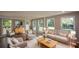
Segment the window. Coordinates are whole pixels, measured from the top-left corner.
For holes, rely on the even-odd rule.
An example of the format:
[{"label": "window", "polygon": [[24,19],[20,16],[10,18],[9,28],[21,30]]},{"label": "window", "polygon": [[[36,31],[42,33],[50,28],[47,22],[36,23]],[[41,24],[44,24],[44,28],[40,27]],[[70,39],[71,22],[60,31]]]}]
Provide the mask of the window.
[{"label": "window", "polygon": [[15,22],[15,26],[18,26],[16,25],[20,24],[20,20],[16,20]]},{"label": "window", "polygon": [[41,31],[42,33],[44,26],[44,19],[39,19],[38,22],[39,31]]},{"label": "window", "polygon": [[54,25],[55,23],[54,22],[54,18],[48,18],[47,21],[47,25],[48,29],[53,29],[54,30],[55,29]]},{"label": "window", "polygon": [[12,20],[7,19],[3,19],[3,27],[10,28],[11,28],[12,24]]},{"label": "window", "polygon": [[35,32],[36,30],[36,20],[33,20],[32,23],[32,28]]},{"label": "window", "polygon": [[65,17],[64,19],[64,16],[61,20],[61,25],[62,29],[69,30],[74,30],[75,28],[74,24],[75,25],[74,17]]},{"label": "window", "polygon": [[10,32],[11,32],[12,26],[12,20],[8,19],[3,19],[3,23],[2,21],[3,25],[3,28],[9,31]]},{"label": "window", "polygon": [[24,30],[28,30],[26,31],[30,30],[30,27],[29,20],[23,20],[24,23],[25,21],[25,27],[26,29]]}]

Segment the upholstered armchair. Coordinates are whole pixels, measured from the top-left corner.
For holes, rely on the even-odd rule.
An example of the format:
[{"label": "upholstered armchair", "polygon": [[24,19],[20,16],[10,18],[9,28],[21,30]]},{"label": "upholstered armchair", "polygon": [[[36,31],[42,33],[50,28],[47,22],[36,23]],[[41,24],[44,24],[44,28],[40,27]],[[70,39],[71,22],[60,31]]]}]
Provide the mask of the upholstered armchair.
[{"label": "upholstered armchair", "polygon": [[23,48],[27,47],[27,42],[25,40],[24,42],[22,38],[8,38],[8,43],[10,48]]}]

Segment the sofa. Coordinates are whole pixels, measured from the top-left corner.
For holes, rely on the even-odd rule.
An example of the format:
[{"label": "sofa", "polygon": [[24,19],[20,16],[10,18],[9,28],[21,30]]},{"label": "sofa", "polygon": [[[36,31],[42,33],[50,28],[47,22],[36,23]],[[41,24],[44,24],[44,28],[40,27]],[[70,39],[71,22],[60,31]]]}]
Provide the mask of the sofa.
[{"label": "sofa", "polygon": [[47,37],[57,41],[68,45],[70,44],[70,39],[72,43],[75,39],[76,40],[75,34],[72,35],[70,31],[60,30],[54,30],[52,31],[48,31]]}]

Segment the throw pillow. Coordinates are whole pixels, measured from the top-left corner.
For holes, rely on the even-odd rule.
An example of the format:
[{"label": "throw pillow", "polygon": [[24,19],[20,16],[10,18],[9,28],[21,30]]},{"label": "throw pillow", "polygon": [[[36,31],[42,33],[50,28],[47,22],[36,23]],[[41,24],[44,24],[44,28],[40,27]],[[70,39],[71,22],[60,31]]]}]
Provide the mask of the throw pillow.
[{"label": "throw pillow", "polygon": [[15,38],[12,38],[12,40],[11,40],[13,44],[16,44],[20,42]]}]

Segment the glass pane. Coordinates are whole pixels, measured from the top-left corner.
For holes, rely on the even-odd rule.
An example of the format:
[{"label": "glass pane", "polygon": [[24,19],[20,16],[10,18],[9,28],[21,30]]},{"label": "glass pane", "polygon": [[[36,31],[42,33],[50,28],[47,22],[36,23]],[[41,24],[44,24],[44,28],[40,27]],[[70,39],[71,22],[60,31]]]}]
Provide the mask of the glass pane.
[{"label": "glass pane", "polygon": [[3,27],[10,28],[11,28],[12,22],[11,20],[5,19],[3,21]]},{"label": "glass pane", "polygon": [[47,18],[47,27],[50,29],[55,29],[54,24],[54,19],[53,18],[49,18],[48,20]]},{"label": "glass pane", "polygon": [[61,22],[62,28],[62,29],[66,29],[73,30],[74,28],[74,18],[73,17],[70,17],[66,18],[62,18]]},{"label": "glass pane", "polygon": [[38,20],[39,27],[43,27],[44,25],[44,24],[43,20]]},{"label": "glass pane", "polygon": [[18,26],[16,25],[20,24],[20,20],[16,20],[15,22],[15,26]]},{"label": "glass pane", "polygon": [[32,23],[33,30],[36,31],[36,20],[33,20]]},{"label": "glass pane", "polygon": [[11,28],[12,24],[12,20],[7,19],[3,19],[3,28],[4,26],[3,31],[6,30],[10,32],[11,32],[12,26]]},{"label": "glass pane", "polygon": [[39,31],[41,31],[42,33],[44,26],[44,19],[39,19],[38,22]]}]

